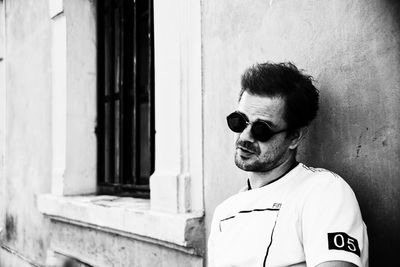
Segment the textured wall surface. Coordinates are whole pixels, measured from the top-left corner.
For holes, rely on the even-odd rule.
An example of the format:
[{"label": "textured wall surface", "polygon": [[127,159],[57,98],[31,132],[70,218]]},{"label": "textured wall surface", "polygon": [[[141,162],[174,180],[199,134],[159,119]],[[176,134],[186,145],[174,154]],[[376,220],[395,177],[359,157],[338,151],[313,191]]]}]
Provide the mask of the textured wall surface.
[{"label": "textured wall surface", "polygon": [[51,247],[59,253],[64,253],[72,258],[76,258],[83,262],[92,266],[102,266],[106,267],[110,266],[133,267],[149,266],[169,267],[167,266],[185,267],[189,266],[196,267],[200,267],[204,264],[201,257],[187,254],[158,244],[137,240],[116,234],[99,231],[89,228],[55,221],[51,227],[52,236]]},{"label": "textured wall surface", "polygon": [[[30,261],[38,263],[44,263],[48,241],[47,224],[43,217],[36,209],[36,195],[50,190],[50,150],[50,99],[51,95],[50,86],[50,26],[48,22],[48,16],[47,1],[26,0],[4,1],[6,8],[6,51],[4,56],[6,67],[6,134],[5,179],[1,180],[2,193],[0,197],[0,207],[3,215],[0,219],[4,228],[0,237],[0,243],[22,254]],[[2,257],[1,266],[19,266],[15,257]],[[8,252],[2,251],[3,256]]]},{"label": "textured wall surface", "polygon": [[369,233],[371,266],[389,266],[396,258],[400,233],[400,182],[398,178],[400,173],[399,158],[400,123],[399,119],[400,79],[398,74],[400,66],[400,36],[398,15],[400,7],[396,1],[333,0],[329,1],[304,0],[298,1],[282,0],[236,1],[229,0],[221,1],[204,0],[203,5],[203,52],[204,118],[204,166],[206,217],[209,225],[214,207],[229,195],[235,193],[245,181],[245,174],[237,170],[233,162],[233,139],[225,124],[225,116],[235,108],[240,82],[240,75],[246,67],[256,62],[273,61],[291,61],[315,77],[321,93],[321,106],[318,119],[312,126],[299,154],[300,160],[312,166],[327,168],[340,174],[353,188],[358,198]]}]

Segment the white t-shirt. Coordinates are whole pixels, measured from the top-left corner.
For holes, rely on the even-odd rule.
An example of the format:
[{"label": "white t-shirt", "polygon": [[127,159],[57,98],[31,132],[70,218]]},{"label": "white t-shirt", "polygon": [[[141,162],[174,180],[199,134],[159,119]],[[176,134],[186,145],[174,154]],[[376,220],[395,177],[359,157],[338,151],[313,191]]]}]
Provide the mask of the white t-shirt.
[{"label": "white t-shirt", "polygon": [[278,180],[263,187],[241,192],[227,199],[216,208],[211,227],[211,231],[208,243],[208,252],[209,266],[243,266],[247,267],[256,266],[314,266],[327,261],[345,261],[353,263],[358,266],[368,266],[368,240],[366,227],[362,219],[358,203],[352,190],[346,182],[336,174],[326,170],[310,168],[300,163],[287,174]]}]

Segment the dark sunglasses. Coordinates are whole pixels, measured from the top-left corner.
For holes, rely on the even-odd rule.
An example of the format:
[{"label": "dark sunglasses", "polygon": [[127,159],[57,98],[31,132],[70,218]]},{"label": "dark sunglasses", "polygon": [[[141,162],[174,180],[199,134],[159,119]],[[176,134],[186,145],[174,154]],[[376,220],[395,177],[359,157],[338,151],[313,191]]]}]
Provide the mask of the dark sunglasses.
[{"label": "dark sunglasses", "polygon": [[271,137],[277,134],[289,130],[285,129],[278,131],[274,132],[268,123],[264,121],[260,120],[250,123],[247,117],[243,114],[237,111],[236,111],[227,116],[227,122],[229,127],[233,132],[238,133],[243,132],[246,127],[251,123],[251,134],[257,141],[264,142],[268,141]]}]

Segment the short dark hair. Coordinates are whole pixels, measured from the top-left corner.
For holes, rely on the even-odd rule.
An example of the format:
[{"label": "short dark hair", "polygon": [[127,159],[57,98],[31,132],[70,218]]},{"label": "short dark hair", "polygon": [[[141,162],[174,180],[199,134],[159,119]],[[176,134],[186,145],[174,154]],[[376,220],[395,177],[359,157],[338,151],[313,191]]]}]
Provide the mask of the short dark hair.
[{"label": "short dark hair", "polygon": [[314,79],[309,75],[303,73],[293,64],[289,62],[279,63],[272,63],[268,62],[261,64],[256,64],[246,70],[243,74],[241,80],[241,90],[239,100],[244,92],[254,95],[273,97],[282,97],[285,101],[285,113],[284,117],[289,129],[297,129],[308,125],[316,116],[318,108],[319,95],[319,91],[313,84]]}]

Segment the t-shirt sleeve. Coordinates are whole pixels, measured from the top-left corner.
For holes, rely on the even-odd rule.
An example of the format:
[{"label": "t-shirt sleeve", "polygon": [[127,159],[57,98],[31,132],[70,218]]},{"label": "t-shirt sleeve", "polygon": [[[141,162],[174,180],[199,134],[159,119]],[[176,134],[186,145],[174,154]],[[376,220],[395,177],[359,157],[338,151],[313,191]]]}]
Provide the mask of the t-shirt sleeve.
[{"label": "t-shirt sleeve", "polygon": [[358,266],[366,266],[365,259],[368,254],[368,243],[365,224],[362,219],[358,203],[352,190],[347,183],[339,177],[333,176],[326,179],[321,179],[322,182],[314,186],[305,200],[301,215],[301,226],[303,243],[307,266],[314,266],[327,261],[343,261],[350,262]]}]

